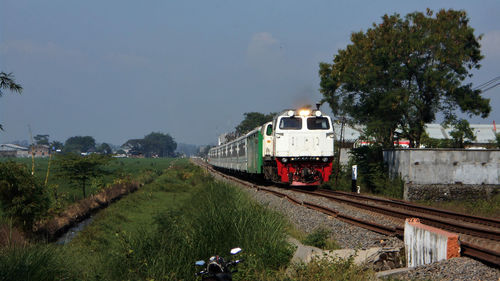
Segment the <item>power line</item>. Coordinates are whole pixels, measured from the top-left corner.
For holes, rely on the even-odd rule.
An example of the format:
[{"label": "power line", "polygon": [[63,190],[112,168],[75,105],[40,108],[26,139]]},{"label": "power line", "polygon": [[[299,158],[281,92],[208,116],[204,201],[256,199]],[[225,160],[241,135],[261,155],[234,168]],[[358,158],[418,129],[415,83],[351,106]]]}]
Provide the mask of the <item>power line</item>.
[{"label": "power line", "polygon": [[480,91],[483,93],[500,85],[500,82],[486,89]]},{"label": "power line", "polygon": [[[475,87],[473,90],[481,90],[479,89],[487,87],[489,86],[499,80],[500,80],[500,76],[498,76],[490,80]],[[492,87],[495,87],[499,84],[496,85]]]}]

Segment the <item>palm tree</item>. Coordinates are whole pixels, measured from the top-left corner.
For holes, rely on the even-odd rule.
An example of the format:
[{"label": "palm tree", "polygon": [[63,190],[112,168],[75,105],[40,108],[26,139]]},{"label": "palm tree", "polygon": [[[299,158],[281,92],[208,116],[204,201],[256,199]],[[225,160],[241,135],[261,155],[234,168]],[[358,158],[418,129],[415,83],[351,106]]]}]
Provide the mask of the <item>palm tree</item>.
[{"label": "palm tree", "polygon": [[[15,83],[14,78],[14,76],[10,73],[0,72],[0,98],[3,94],[2,90],[7,90],[21,94],[21,93],[23,89],[20,85]],[[0,130],[4,130],[1,124],[0,125]]]}]

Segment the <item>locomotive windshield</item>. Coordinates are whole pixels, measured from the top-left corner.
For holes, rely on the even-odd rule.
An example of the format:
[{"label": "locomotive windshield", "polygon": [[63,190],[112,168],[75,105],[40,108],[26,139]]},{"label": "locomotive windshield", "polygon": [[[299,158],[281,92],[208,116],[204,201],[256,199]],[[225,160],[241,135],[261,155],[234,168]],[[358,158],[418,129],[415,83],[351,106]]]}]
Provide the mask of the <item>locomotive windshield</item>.
[{"label": "locomotive windshield", "polygon": [[302,118],[287,117],[283,117],[280,121],[279,126],[280,129],[284,129],[299,130],[302,128]]},{"label": "locomotive windshield", "polygon": [[327,118],[323,117],[312,117],[307,119],[307,128],[310,130],[323,130],[330,129],[330,126]]}]

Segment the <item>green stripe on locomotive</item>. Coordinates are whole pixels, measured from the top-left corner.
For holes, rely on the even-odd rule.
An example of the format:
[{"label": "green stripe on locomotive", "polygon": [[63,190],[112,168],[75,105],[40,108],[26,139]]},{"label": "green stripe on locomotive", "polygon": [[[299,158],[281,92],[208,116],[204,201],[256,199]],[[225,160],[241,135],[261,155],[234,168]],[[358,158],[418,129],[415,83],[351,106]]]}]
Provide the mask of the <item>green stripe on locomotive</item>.
[{"label": "green stripe on locomotive", "polygon": [[247,141],[247,172],[250,173],[258,174],[262,173],[263,157],[262,158],[263,152],[262,153],[263,145],[263,137],[259,129],[253,134],[249,135]]}]

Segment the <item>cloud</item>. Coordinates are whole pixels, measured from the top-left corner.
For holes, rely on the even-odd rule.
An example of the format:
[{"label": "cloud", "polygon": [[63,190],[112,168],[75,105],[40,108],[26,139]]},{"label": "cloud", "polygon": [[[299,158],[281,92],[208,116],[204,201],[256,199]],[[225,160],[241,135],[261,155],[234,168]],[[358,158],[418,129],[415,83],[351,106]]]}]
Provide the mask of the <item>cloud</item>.
[{"label": "cloud", "polygon": [[14,54],[23,55],[29,55],[49,57],[64,57],[81,58],[85,56],[81,51],[77,50],[72,50],[63,48],[52,42],[48,42],[40,44],[35,43],[31,41],[25,40],[10,40],[0,45],[0,54],[5,55],[10,55]]},{"label": "cloud", "polygon": [[248,46],[247,51],[247,59],[249,64],[253,67],[260,71],[264,71],[266,73],[272,73],[279,69],[284,68],[284,49],[282,45],[278,39],[274,38],[272,34],[268,32],[261,32],[253,35]]},{"label": "cloud", "polygon": [[500,45],[500,30],[492,30],[494,31],[487,32],[483,37],[481,41],[481,43],[482,49],[486,59],[496,59],[494,60],[500,59],[500,48],[498,48]]},{"label": "cloud", "polygon": [[[35,57],[47,59],[54,61],[59,61],[65,63],[94,64],[100,62],[99,58],[93,58],[79,49],[67,49],[60,46],[53,42],[39,43],[26,40],[11,40],[0,44],[0,55],[9,56],[13,56],[18,55],[24,57]],[[101,57],[102,59],[120,67],[126,66],[127,67],[134,66],[132,67],[143,66],[150,62],[147,58],[136,55],[116,52],[113,52]]]}]

